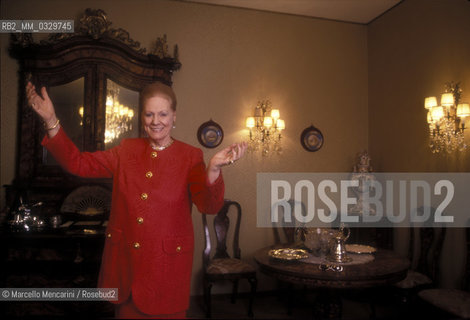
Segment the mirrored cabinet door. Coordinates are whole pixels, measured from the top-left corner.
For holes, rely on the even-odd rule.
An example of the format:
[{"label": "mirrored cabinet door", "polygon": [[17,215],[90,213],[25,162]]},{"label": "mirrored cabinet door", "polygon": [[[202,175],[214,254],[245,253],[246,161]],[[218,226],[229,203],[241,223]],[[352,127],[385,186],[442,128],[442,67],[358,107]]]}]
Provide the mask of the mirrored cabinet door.
[{"label": "mirrored cabinet door", "polygon": [[[84,96],[85,92],[84,87],[84,78],[82,77],[78,79],[63,85],[54,86],[48,87],[48,93],[50,98],[53,102],[57,118],[60,119],[62,127],[63,127],[69,137],[81,151],[84,151],[84,137],[83,133],[84,119]],[[57,163],[53,157],[43,148],[44,155],[43,162],[44,165],[57,165]]]},{"label": "mirrored cabinet door", "polygon": [[105,129],[104,138],[105,149],[109,149],[118,145],[122,138],[137,138],[139,135],[139,120],[140,116],[139,107],[139,92],[132,90],[126,88],[107,78],[106,85]]}]

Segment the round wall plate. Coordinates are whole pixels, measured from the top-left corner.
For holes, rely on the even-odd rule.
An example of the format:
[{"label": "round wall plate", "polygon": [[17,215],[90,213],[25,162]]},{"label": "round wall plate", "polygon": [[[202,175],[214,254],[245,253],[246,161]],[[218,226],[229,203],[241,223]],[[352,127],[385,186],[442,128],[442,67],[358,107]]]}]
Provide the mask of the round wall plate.
[{"label": "round wall plate", "polygon": [[218,124],[211,119],[200,126],[197,133],[197,137],[200,144],[208,148],[214,148],[218,146],[223,140],[224,134],[222,129],[219,124]]},{"label": "round wall plate", "polygon": [[312,126],[309,127],[303,130],[300,139],[301,144],[307,151],[312,152],[318,151],[322,146],[324,142],[324,139],[322,134],[321,131],[312,125]]}]

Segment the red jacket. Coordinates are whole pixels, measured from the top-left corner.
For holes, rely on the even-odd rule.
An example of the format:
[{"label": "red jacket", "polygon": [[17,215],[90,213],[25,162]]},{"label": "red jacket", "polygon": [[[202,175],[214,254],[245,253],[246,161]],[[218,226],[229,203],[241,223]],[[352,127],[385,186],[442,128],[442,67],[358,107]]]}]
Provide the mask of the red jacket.
[{"label": "red jacket", "polygon": [[221,174],[213,184],[209,185],[201,150],[176,140],[166,150],[155,152],[150,146],[148,140],[142,138],[132,139],[124,139],[119,146],[106,151],[88,152],[80,152],[62,129],[53,139],[45,137],[42,143],[63,167],[72,174],[84,177],[113,177],[112,206],[107,230],[98,286],[105,288],[119,288],[117,304],[127,300],[131,291],[135,305],[144,313],[153,314],[169,314],[183,311],[188,309],[194,244],[193,229],[191,215],[191,206],[194,201],[200,212],[216,214],[223,204],[224,186]]}]

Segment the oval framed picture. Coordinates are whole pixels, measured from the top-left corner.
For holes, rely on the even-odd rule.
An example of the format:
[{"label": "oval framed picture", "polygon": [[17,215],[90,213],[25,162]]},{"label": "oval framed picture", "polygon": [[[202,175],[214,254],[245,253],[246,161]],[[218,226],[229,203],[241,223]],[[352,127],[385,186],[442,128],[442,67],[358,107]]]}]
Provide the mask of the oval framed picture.
[{"label": "oval framed picture", "polygon": [[314,152],[319,150],[322,146],[324,142],[324,139],[322,134],[321,131],[312,125],[312,126],[309,127],[303,130],[303,131],[300,138],[301,145],[305,148],[304,149],[310,152]]},{"label": "oval framed picture", "polygon": [[200,126],[197,133],[197,137],[200,144],[208,148],[214,148],[218,146],[223,140],[224,134],[222,129],[220,125],[215,122],[211,119]]}]

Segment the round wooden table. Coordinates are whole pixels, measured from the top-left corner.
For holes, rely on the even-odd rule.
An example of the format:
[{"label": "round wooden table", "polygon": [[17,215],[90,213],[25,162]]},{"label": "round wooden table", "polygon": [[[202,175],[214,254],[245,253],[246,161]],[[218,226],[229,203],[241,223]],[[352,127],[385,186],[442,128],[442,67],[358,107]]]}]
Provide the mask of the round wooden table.
[{"label": "round wooden table", "polygon": [[320,288],[323,294],[319,295],[321,299],[316,302],[315,308],[319,310],[320,317],[325,318],[336,318],[341,316],[341,304],[338,294],[339,289],[361,289],[383,287],[397,282],[405,278],[408,269],[410,265],[409,260],[389,250],[379,249],[375,254],[374,260],[361,264],[343,264],[343,271],[339,272],[331,270],[322,270],[319,268],[320,264],[302,262],[302,260],[296,261],[284,261],[271,258],[268,253],[270,249],[279,248],[279,246],[271,246],[258,250],[253,257],[258,264],[261,272],[284,282],[304,285],[311,288]]},{"label": "round wooden table", "polygon": [[254,258],[258,264],[261,272],[278,279],[287,282],[306,285],[310,287],[339,288],[363,288],[383,286],[395,283],[405,278],[410,264],[409,260],[389,250],[385,250],[379,249],[375,254],[375,259],[370,262],[362,264],[343,265],[343,272],[337,272],[330,270],[323,271],[319,269],[319,264],[307,263],[301,261],[283,261],[271,258],[268,254],[269,250],[279,247],[270,246],[259,250],[255,253]]}]

